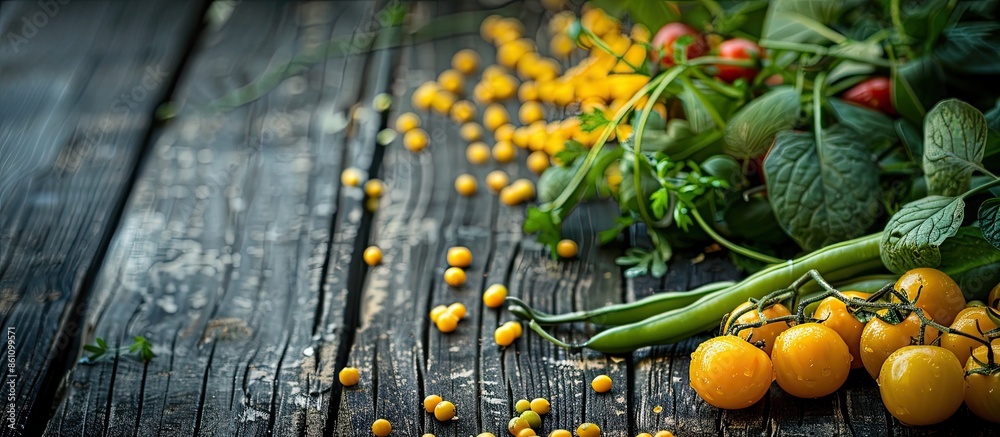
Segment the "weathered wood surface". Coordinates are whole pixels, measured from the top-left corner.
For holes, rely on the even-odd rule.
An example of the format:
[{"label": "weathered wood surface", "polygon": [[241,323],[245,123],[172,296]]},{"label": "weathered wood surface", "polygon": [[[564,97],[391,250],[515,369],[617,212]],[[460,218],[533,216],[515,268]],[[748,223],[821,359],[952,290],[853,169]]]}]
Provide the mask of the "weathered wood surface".
[{"label": "weathered wood surface", "polygon": [[[44,422],[68,363],[76,358],[85,301],[127,197],[152,124],[154,109],[171,90],[182,61],[197,33],[204,6],[202,1],[96,2],[23,2],[5,2],[0,8],[0,162],[0,314],[6,340],[8,329],[14,334],[16,378],[9,378],[4,365],[4,418],[0,436],[32,431]],[[8,401],[9,382],[13,382],[13,402]],[[8,422],[8,405],[14,409],[13,423]]]},{"label": "weathered wood surface", "polygon": [[[191,52],[183,39],[199,28],[201,7],[144,9],[113,3],[59,16],[65,25],[28,42],[57,44],[75,27],[103,38],[74,38],[57,69],[28,69],[37,52],[2,52],[0,66],[19,80],[0,85],[0,151],[28,163],[0,173],[2,308],[7,326],[30,327],[37,348],[19,348],[19,363],[30,361],[36,384],[19,386],[24,433],[54,435],[367,435],[375,418],[389,418],[397,435],[473,436],[485,430],[503,436],[517,398],[548,397],[554,408],[543,420],[543,432],[597,422],[608,437],[667,429],[678,435],[995,435],[999,430],[963,410],[941,426],[922,428],[903,427],[883,410],[875,383],[861,370],[837,394],[812,401],[792,398],[775,385],[763,402],[742,411],[720,411],[699,400],[687,383],[689,354],[705,336],[620,357],[557,348],[529,331],[508,349],[495,346],[493,330],[513,315],[482,306],[481,292],[497,282],[541,311],[556,312],[579,310],[740,276],[722,252],[692,263],[693,253],[678,255],[665,279],[625,279],[613,260],[624,244],[598,248],[594,231],[610,226],[617,207],[601,202],[581,207],[565,225],[567,235],[581,243],[579,259],[555,262],[521,227],[525,208],[503,206],[481,183],[488,172],[499,167],[515,177],[534,177],[520,164],[469,165],[456,124],[437,114],[421,114],[432,145],[419,155],[403,150],[399,139],[383,148],[375,134],[409,107],[410,92],[448,67],[453,52],[469,46],[490,63],[496,51],[477,36],[477,21],[493,11],[520,17],[529,35],[546,42],[543,26],[550,15],[536,2],[215,2]],[[157,98],[150,97],[118,124],[113,139],[74,153],[73,133],[95,125],[117,97],[103,90],[130,90],[142,77],[143,61],[176,65],[187,52],[173,100],[179,114],[147,136]],[[95,365],[72,364],[80,355],[79,344],[99,336],[123,346],[136,334],[151,339],[159,356],[145,365],[123,355]],[[360,188],[341,186],[339,173],[352,166],[386,182],[386,194],[372,214]],[[444,284],[445,252],[452,245],[468,246],[475,256],[465,285],[456,289]],[[426,315],[432,306],[462,301],[469,311],[455,333],[440,334]],[[442,424],[422,410],[421,399],[435,393],[457,404],[459,420]],[[403,32],[373,39],[393,6],[409,12]],[[480,180],[479,194],[467,198],[456,195],[452,181],[463,172]],[[6,30],[36,6],[27,2],[14,8],[0,7],[0,24]],[[361,369],[360,385],[343,389],[335,373],[346,364]],[[589,388],[591,379],[604,372],[616,381],[611,393],[599,395]],[[369,244],[383,248],[383,264],[368,268],[359,256]],[[372,98],[384,91],[396,96],[390,113],[373,111]],[[450,31],[433,19],[461,13],[450,35],[426,41],[426,35]],[[583,325],[557,331],[564,338],[581,339],[593,329]],[[111,40],[109,35],[134,35],[142,30],[148,38]],[[43,146],[37,154],[24,154],[33,141]]]}]

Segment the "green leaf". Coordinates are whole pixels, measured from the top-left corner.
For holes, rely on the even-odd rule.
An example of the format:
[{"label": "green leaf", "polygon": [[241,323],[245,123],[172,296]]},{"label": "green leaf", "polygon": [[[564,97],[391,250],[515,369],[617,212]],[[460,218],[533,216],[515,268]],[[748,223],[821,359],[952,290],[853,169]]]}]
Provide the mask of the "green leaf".
[{"label": "green leaf", "polygon": [[567,140],[565,143],[564,149],[556,153],[555,158],[560,161],[562,166],[566,167],[572,165],[577,158],[585,157],[589,150],[583,146],[580,142],[573,140]]},{"label": "green leaf", "polygon": [[970,163],[980,166],[985,150],[987,135],[987,127],[984,115],[970,104],[954,99],[939,102],[926,116],[924,127],[924,144],[923,167],[927,180],[930,194],[949,196],[957,196],[969,189],[973,169]]},{"label": "green leaf", "polygon": [[600,128],[602,128],[610,123],[610,122],[602,111],[594,109],[589,113],[581,113],[579,117],[581,121],[580,129],[586,132],[591,132]]},{"label": "green leaf", "polygon": [[[880,44],[875,42],[859,41],[849,41],[834,47],[830,50],[836,53],[849,55],[855,58],[864,59],[870,59],[874,62],[883,61],[884,52]],[[827,83],[833,83],[841,79],[852,76],[865,75],[870,75],[876,71],[875,67],[870,63],[847,60],[841,62],[831,69],[827,77]]]},{"label": "green leaf", "polygon": [[916,124],[922,123],[928,107],[933,105],[944,97],[943,73],[937,63],[929,55],[919,59],[910,61],[900,66],[893,64],[891,79],[892,83],[890,89],[893,106],[899,114]]},{"label": "green leaf", "polygon": [[538,179],[537,188],[537,194],[538,200],[542,203],[548,203],[554,200],[567,188],[575,173],[580,170],[583,160],[575,160],[571,166],[564,167],[560,166],[552,166],[546,169]]},{"label": "green leaf", "polygon": [[108,349],[107,345],[104,339],[100,337],[96,337],[95,340],[96,344],[102,348],[103,349]]},{"label": "green leaf", "polygon": [[660,278],[664,276],[667,272],[668,268],[666,262],[658,254],[654,253],[651,260],[650,273],[654,278]]},{"label": "green leaf", "polygon": [[747,104],[732,117],[726,126],[724,152],[738,158],[753,158],[765,153],[779,131],[790,129],[794,126],[799,114],[800,105],[798,92],[793,87],[778,87],[761,96]]},{"label": "green leaf", "polygon": [[985,300],[991,288],[996,284],[1000,283],[1000,251],[984,238],[980,228],[970,226],[966,226],[959,229],[955,236],[946,239],[940,248],[942,261],[938,268],[956,281],[968,299],[980,299]]},{"label": "green leaf", "polygon": [[723,180],[731,187],[738,189],[742,188],[745,180],[740,163],[734,158],[728,155],[714,155],[704,160],[699,167],[707,174]]},{"label": "green leaf", "polygon": [[981,230],[985,239],[996,248],[1000,250],[1000,198],[993,198],[987,200],[981,204],[978,214],[978,218]]},{"label": "green leaf", "polygon": [[917,163],[921,163],[923,159],[923,141],[922,134],[914,124],[905,119],[896,119],[894,125],[897,135],[903,144],[908,155],[913,162]]},{"label": "green leaf", "polygon": [[91,353],[99,355],[100,354],[102,354],[106,352],[105,348],[93,345],[84,345],[84,350]]},{"label": "green leaf", "polygon": [[788,131],[778,133],[772,150],[764,162],[764,169],[773,210],[782,228],[806,250],[814,250],[824,246],[863,235],[875,222],[878,209],[879,190],[877,166],[858,137],[846,127],[836,125],[823,131],[822,142],[817,144],[813,133]]},{"label": "green leaf", "polygon": [[866,143],[870,146],[869,150],[873,150],[872,143],[892,144],[898,139],[893,119],[884,113],[849,103],[839,98],[830,98],[829,102],[839,122],[867,139]]},{"label": "green leaf", "polygon": [[598,235],[599,243],[603,245],[611,243],[618,235],[634,223],[634,220],[630,217],[617,217],[615,220],[616,222],[614,226],[608,229],[599,232]]},{"label": "green leaf", "polygon": [[651,203],[651,208],[656,219],[661,219],[664,215],[670,205],[670,197],[668,192],[665,188],[661,188],[653,193],[650,199]]},{"label": "green leaf", "polygon": [[929,196],[906,204],[888,222],[883,233],[880,245],[881,258],[885,266],[894,273],[901,274],[910,269],[921,267],[938,267],[942,259],[939,248],[943,242],[957,232],[964,218],[964,200],[960,197]]},{"label": "green leaf", "polygon": [[774,0],[771,5],[764,22],[763,39],[796,42],[823,42],[829,39],[826,35],[832,32],[826,25],[834,23],[841,13],[842,7],[842,1],[832,0]]},{"label": "green leaf", "polygon": [[[683,89],[678,96],[682,103],[684,110],[684,114],[690,127],[691,131],[697,134],[716,127],[716,123],[705,106],[710,105],[726,119],[733,101],[718,93],[712,92],[708,86],[698,81],[692,81],[690,86],[685,81]],[[699,99],[692,87],[697,88],[704,100]]]},{"label": "green leaf", "polygon": [[640,164],[640,182],[641,193],[636,189],[634,181],[634,158],[632,153],[625,153],[619,164],[622,175],[622,180],[619,187],[620,198],[619,203],[622,212],[634,212],[638,211],[638,196],[643,196],[643,199],[650,199],[653,193],[662,187],[656,177],[653,169],[645,157],[642,157]]},{"label": "green leaf", "polygon": [[560,229],[553,221],[551,213],[543,211],[536,207],[529,207],[523,227],[524,231],[529,234],[538,234],[536,238],[539,243],[544,245],[549,248],[550,255],[553,259],[557,258],[556,246],[561,239],[561,233]]},{"label": "green leaf", "polygon": [[963,22],[944,30],[943,39],[934,49],[934,56],[945,66],[952,70],[963,73],[980,74],[1000,74],[1000,23],[994,22]]}]

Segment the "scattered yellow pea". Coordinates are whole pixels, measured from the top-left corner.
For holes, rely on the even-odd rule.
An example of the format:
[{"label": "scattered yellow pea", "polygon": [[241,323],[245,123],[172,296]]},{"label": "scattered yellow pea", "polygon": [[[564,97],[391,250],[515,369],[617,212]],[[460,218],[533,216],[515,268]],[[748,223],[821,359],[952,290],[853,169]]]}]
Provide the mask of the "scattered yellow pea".
[{"label": "scattered yellow pea", "polygon": [[674,437],[673,433],[669,431],[663,431],[661,430],[656,433],[653,437]]},{"label": "scattered yellow pea", "polygon": [[429,141],[427,133],[422,129],[416,128],[404,134],[403,143],[405,148],[413,153],[417,153],[423,150],[427,147]]},{"label": "scattered yellow pea", "polygon": [[457,123],[466,123],[472,120],[476,114],[476,109],[473,103],[467,100],[460,100],[453,104],[450,109],[450,117]]},{"label": "scattered yellow pea", "polygon": [[[517,127],[514,131],[511,141],[518,147],[523,148],[528,148],[529,138],[531,133],[527,127]],[[499,140],[499,138],[496,139]]]},{"label": "scattered yellow pea", "polygon": [[503,326],[499,326],[495,331],[494,335],[494,339],[497,344],[502,347],[506,347],[510,345],[515,341],[516,337],[513,331],[507,327]]},{"label": "scattered yellow pea", "polygon": [[572,240],[567,239],[563,239],[557,243],[557,249],[556,251],[559,256],[563,258],[571,258],[576,256],[578,252],[578,247],[576,242]]},{"label": "scattered yellow pea", "polygon": [[523,103],[518,112],[520,122],[526,125],[536,121],[544,119],[544,110],[539,102],[531,101]]},{"label": "scattered yellow pea", "polygon": [[507,326],[514,331],[516,337],[520,338],[523,333],[523,329],[520,322],[514,321],[508,321],[503,324],[503,326]]},{"label": "scattered yellow pea", "polygon": [[477,123],[469,121],[462,124],[460,131],[460,135],[462,139],[468,142],[473,142],[481,140],[483,135],[482,127]]},{"label": "scattered yellow pea", "polygon": [[353,386],[357,384],[360,379],[360,375],[358,369],[353,367],[345,367],[338,373],[338,378],[342,385],[347,386]]},{"label": "scattered yellow pea", "polygon": [[516,417],[511,419],[508,423],[508,431],[513,435],[517,436],[519,432],[525,429],[530,429],[530,426],[527,421],[519,417]]},{"label": "scattered yellow pea", "polygon": [[561,58],[566,58],[571,55],[576,45],[572,39],[567,35],[563,33],[560,33],[553,36],[549,44],[550,50],[552,54]]},{"label": "scattered yellow pea", "polygon": [[443,401],[442,397],[436,394],[432,394],[427,396],[423,401],[423,405],[425,410],[429,413],[433,413],[435,408],[439,403]]},{"label": "scattered yellow pea", "polygon": [[459,319],[456,315],[446,311],[438,317],[435,323],[439,331],[443,333],[448,333],[452,332],[456,330]]},{"label": "scattered yellow pea", "polygon": [[395,128],[400,134],[404,134],[409,131],[416,128],[420,127],[420,121],[419,117],[415,114],[411,112],[407,112],[399,115],[396,120],[395,124]]},{"label": "scattered yellow pea", "polygon": [[493,433],[485,432],[477,435],[476,437],[496,437]]},{"label": "scattered yellow pea", "polygon": [[494,14],[487,17],[481,22],[480,29],[480,35],[483,40],[487,42],[492,42],[496,29],[498,22],[503,18],[499,15]]},{"label": "scattered yellow pea", "polygon": [[506,42],[498,46],[496,58],[498,64],[508,68],[515,68],[519,60],[528,53],[534,51],[534,43],[528,39],[519,39],[512,41]]},{"label": "scattered yellow pea", "polygon": [[541,422],[542,420],[539,414],[531,410],[528,410],[521,413],[519,417],[520,417],[526,420],[531,428],[536,429],[541,427]]},{"label": "scattered yellow pea", "polygon": [[442,422],[446,421],[451,420],[455,417],[455,406],[452,402],[446,401],[442,401],[435,406],[434,411],[434,415],[437,420]]},{"label": "scattered yellow pea", "polygon": [[522,178],[514,181],[509,187],[517,191],[520,196],[523,200],[532,200],[535,196],[535,188],[534,184],[531,180]]},{"label": "scattered yellow pea", "polygon": [[373,198],[378,198],[382,196],[384,189],[384,184],[380,180],[376,179],[370,179],[365,183],[364,188],[365,193],[368,197]]},{"label": "scattered yellow pea", "polygon": [[563,429],[557,429],[550,432],[548,437],[572,437],[572,433],[570,431]]},{"label": "scattered yellow pea", "polygon": [[480,57],[476,52],[470,49],[462,49],[455,53],[452,59],[451,64],[453,68],[468,76],[474,74],[478,70],[480,62]]},{"label": "scattered yellow pea", "polygon": [[379,247],[373,246],[369,246],[363,253],[363,259],[368,266],[373,266],[377,265],[381,262],[382,258],[382,253]]},{"label": "scattered yellow pea", "polygon": [[530,402],[526,399],[521,399],[515,402],[515,412],[519,415],[525,411],[530,410]]},{"label": "scattered yellow pea", "polygon": [[503,189],[509,184],[509,176],[502,170],[495,170],[487,174],[485,181],[488,188],[492,191],[496,193],[500,192]]},{"label": "scattered yellow pea", "polygon": [[513,161],[516,155],[516,147],[509,141],[502,141],[497,141],[492,150],[493,158],[499,162],[504,163]]},{"label": "scattered yellow pea", "polygon": [[611,390],[612,386],[612,381],[610,377],[606,375],[599,375],[593,379],[591,385],[594,390],[599,393],[605,393]]},{"label": "scattered yellow pea", "polygon": [[414,92],[411,98],[411,102],[414,107],[421,110],[426,110],[430,108],[435,95],[440,90],[440,86],[435,82],[426,82],[419,86]]},{"label": "scattered yellow pea", "polygon": [[488,145],[482,142],[477,141],[469,145],[466,151],[466,156],[468,161],[473,164],[479,165],[488,162],[490,157],[491,151]]},{"label": "scattered yellow pea", "polygon": [[583,423],[578,427],[576,431],[578,437],[600,437],[601,433],[599,426],[593,423]]},{"label": "scattered yellow pea", "polygon": [[494,139],[497,141],[512,141],[514,136],[515,126],[509,123],[505,123],[497,128],[494,132]]},{"label": "scattered yellow pea", "polygon": [[469,174],[462,174],[457,177],[455,181],[455,189],[460,195],[468,197],[474,195],[477,190],[477,183],[475,177]]},{"label": "scattered yellow pea", "polygon": [[533,81],[525,81],[518,87],[518,100],[524,103],[531,101],[537,101],[539,98],[539,93],[537,84]]},{"label": "scattered yellow pea", "polygon": [[457,98],[453,93],[443,89],[436,92],[433,97],[431,103],[431,108],[442,115],[448,115]]},{"label": "scattered yellow pea", "polygon": [[378,419],[373,423],[371,428],[374,435],[378,437],[385,437],[389,435],[392,431],[392,427],[389,421],[385,419]]},{"label": "scattered yellow pea", "polygon": [[460,246],[456,246],[448,249],[446,257],[448,264],[453,267],[458,267],[465,268],[472,264],[472,256],[471,251],[466,247]]},{"label": "scattered yellow pea", "polygon": [[429,316],[432,322],[437,322],[441,315],[448,311],[448,307],[444,305],[437,305],[430,311]]},{"label": "scattered yellow pea", "polygon": [[460,287],[466,282],[466,276],[465,272],[461,268],[455,267],[450,267],[445,271],[444,275],[444,279],[446,283],[450,286],[455,288]]},{"label": "scattered yellow pea", "polygon": [[550,410],[550,404],[548,400],[544,398],[536,398],[530,401],[530,409],[540,415],[546,415]]},{"label": "scattered yellow pea", "polygon": [[438,84],[445,90],[455,94],[461,94],[464,86],[464,78],[462,73],[455,69],[449,69],[442,72],[438,77]]},{"label": "scattered yellow pea", "polygon": [[344,186],[355,187],[359,186],[362,178],[363,178],[361,171],[357,169],[352,167],[344,170],[341,175],[341,181]]},{"label": "scattered yellow pea", "polygon": [[528,155],[526,164],[527,168],[535,174],[540,174],[546,170],[550,165],[549,155],[542,151],[535,151]]},{"label": "scattered yellow pea", "polygon": [[654,437],[651,434],[647,433],[643,432],[645,433],[636,434],[638,435],[635,437]]},{"label": "scattered yellow pea", "polygon": [[447,312],[455,315],[460,319],[464,318],[467,313],[467,310],[463,303],[456,302],[448,306]]},{"label": "scattered yellow pea", "polygon": [[505,107],[496,103],[492,103],[484,110],[483,121],[484,128],[494,131],[501,126],[509,122],[509,115]]},{"label": "scattered yellow pea", "polygon": [[532,428],[525,428],[527,429],[523,429],[516,434],[516,437],[532,437],[537,436],[537,435],[536,431]]},{"label": "scattered yellow pea", "polygon": [[484,305],[490,308],[498,308],[503,305],[508,294],[508,290],[507,287],[501,284],[492,284],[483,292],[483,299]]}]

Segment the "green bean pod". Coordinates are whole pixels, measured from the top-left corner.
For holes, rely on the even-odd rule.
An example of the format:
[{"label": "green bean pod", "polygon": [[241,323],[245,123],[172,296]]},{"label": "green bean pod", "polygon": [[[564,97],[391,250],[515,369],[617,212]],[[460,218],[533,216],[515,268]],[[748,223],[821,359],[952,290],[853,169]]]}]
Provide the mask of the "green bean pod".
[{"label": "green bean pod", "polygon": [[713,292],[736,285],[735,281],[722,281],[707,284],[689,291],[669,291],[657,293],[633,302],[608,305],[597,309],[559,314],[551,314],[529,309],[525,303],[514,297],[508,297],[507,301],[512,305],[511,312],[520,317],[536,321],[540,325],[549,325],[576,322],[588,322],[608,326],[614,326],[636,322],[670,310],[682,308]]},{"label": "green bean pod", "polygon": [[[751,298],[760,298],[775,290],[783,288],[813,269],[823,272],[829,272],[880,259],[879,244],[881,233],[871,235],[831,245],[789,262],[770,266],[734,285],[708,294],[685,308],[672,310],[634,323],[619,326],[602,331],[581,344],[561,344],[572,347],[584,347],[607,353],[627,353],[643,347],[677,342],[717,326],[722,317],[741,303]],[[531,328],[542,334],[538,324],[532,323]]]}]

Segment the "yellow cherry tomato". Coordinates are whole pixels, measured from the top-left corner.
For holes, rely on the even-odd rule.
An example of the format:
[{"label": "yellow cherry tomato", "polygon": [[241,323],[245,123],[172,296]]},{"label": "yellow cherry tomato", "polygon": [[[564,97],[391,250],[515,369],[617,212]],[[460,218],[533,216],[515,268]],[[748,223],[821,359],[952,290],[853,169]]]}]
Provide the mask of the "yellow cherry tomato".
[{"label": "yellow cherry tomato", "polygon": [[[998,393],[1000,393],[1000,373],[985,374],[981,363],[987,363],[987,346],[983,345],[974,350],[971,357],[966,361],[965,370],[965,386],[964,397],[965,403],[974,414],[983,419],[996,423],[1000,423],[1000,402],[998,402]],[[991,345],[995,361],[1000,357],[1000,344],[995,343]]]},{"label": "yellow cherry tomato", "polygon": [[445,271],[444,276],[444,280],[449,286],[457,288],[462,286],[466,281],[466,276],[465,272],[461,268],[455,267],[450,267]]},{"label": "yellow cherry tomato", "polygon": [[457,327],[459,321],[459,317],[452,313],[446,311],[438,317],[435,323],[439,331],[443,333],[449,333],[455,331]]},{"label": "yellow cherry tomato", "polygon": [[951,352],[941,347],[922,345],[903,346],[894,352],[885,360],[878,377],[878,385],[883,403],[890,414],[904,424],[921,426],[939,423],[952,416],[962,404],[964,398],[965,384],[963,367]]},{"label": "yellow cherry tomato", "polygon": [[[943,272],[932,268],[917,268],[904,273],[895,284],[895,289],[906,294],[911,301],[915,301],[916,306],[923,309],[926,316],[943,325],[948,326],[953,322],[955,317],[966,305],[966,300],[962,291],[956,282]],[[893,301],[899,302],[894,296]]]},{"label": "yellow cherry tomato", "polygon": [[[988,315],[986,307],[972,307],[962,310],[948,328],[988,341],[988,338],[983,334],[998,327]],[[959,334],[943,333],[941,337],[940,346],[955,354],[961,364],[966,362],[976,348],[983,346],[984,344]]]},{"label": "yellow cherry tomato", "polygon": [[[847,345],[852,356],[851,369],[863,367],[860,355],[860,345],[861,335],[865,325],[856,319],[848,310],[846,304],[835,297],[829,297],[820,302],[812,317],[822,321],[820,323],[836,331]],[[869,294],[849,291],[845,291],[844,294],[866,300]]]},{"label": "yellow cherry tomato", "polygon": [[851,355],[848,346],[836,331],[829,327],[816,323],[806,323],[793,326],[779,334],[775,341],[771,357],[773,367],[779,386],[791,395],[803,398],[818,398],[837,391],[846,380],[851,368]]},{"label": "yellow cherry tomato", "polygon": [[456,246],[448,249],[446,257],[448,264],[453,267],[459,267],[464,268],[470,266],[472,262],[472,256],[471,251],[466,247],[460,246]]},{"label": "yellow cherry tomato", "polygon": [[[871,319],[866,325],[862,333],[860,348],[860,352],[863,364],[870,375],[877,379],[883,364],[888,356],[900,348],[910,345],[912,341],[918,338],[920,330],[920,321],[916,313],[911,313],[908,317],[898,324],[893,325],[876,318]],[[924,342],[929,343],[939,336],[940,332],[934,328],[927,326],[924,333]]]},{"label": "yellow cherry tomato", "polygon": [[505,347],[511,345],[515,341],[516,337],[513,332],[509,327],[505,326],[500,326],[495,330],[494,337],[495,342],[501,347]]},{"label": "yellow cherry tomato", "polygon": [[993,288],[989,294],[986,304],[992,308],[1000,310],[1000,284],[999,284]]},{"label": "yellow cherry tomato", "polygon": [[[749,341],[755,343],[759,341],[764,341],[763,351],[770,356],[775,340],[780,333],[789,328],[789,325],[785,322],[774,322],[755,328],[746,328],[739,331],[736,335],[741,338],[746,339],[749,337]],[[756,309],[752,309],[733,321],[731,315],[724,326],[727,333],[730,326],[754,323],[759,322],[762,316]],[[763,314],[763,318],[770,319],[786,316],[791,314],[789,310],[783,305],[779,303],[764,309]],[[731,314],[734,315],[749,307],[756,307],[755,303],[747,301],[737,307]]]},{"label": "yellow cherry tomato", "polygon": [[519,417],[516,417],[511,419],[508,423],[508,430],[512,435],[517,436],[521,431],[526,429],[530,429],[530,426],[526,420]]},{"label": "yellow cherry tomato", "polygon": [[692,354],[689,370],[690,385],[703,400],[716,407],[727,409],[739,409],[748,407],[759,401],[767,392],[774,378],[774,373],[771,360],[765,352],[737,336],[725,335],[712,338],[700,344]]},{"label": "yellow cherry tomato", "polygon": [[576,429],[577,436],[582,437],[601,437],[601,432],[599,426],[593,423],[583,423]]},{"label": "yellow cherry tomato", "polygon": [[572,433],[570,431],[563,429],[556,429],[549,433],[548,437],[572,437]]},{"label": "yellow cherry tomato", "polygon": [[379,247],[373,246],[369,246],[363,253],[363,258],[366,264],[373,266],[377,265],[381,262],[382,258],[382,253]]}]

